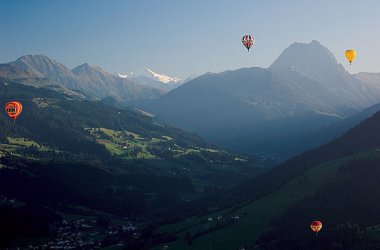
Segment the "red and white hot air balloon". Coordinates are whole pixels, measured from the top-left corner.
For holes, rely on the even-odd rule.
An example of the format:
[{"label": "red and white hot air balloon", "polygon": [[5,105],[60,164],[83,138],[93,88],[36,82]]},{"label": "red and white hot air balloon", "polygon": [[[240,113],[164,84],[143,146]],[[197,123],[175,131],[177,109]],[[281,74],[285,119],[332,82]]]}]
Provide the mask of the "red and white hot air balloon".
[{"label": "red and white hot air balloon", "polygon": [[249,49],[253,46],[255,42],[255,38],[251,35],[244,35],[242,38],[242,43],[247,49],[249,52]]}]

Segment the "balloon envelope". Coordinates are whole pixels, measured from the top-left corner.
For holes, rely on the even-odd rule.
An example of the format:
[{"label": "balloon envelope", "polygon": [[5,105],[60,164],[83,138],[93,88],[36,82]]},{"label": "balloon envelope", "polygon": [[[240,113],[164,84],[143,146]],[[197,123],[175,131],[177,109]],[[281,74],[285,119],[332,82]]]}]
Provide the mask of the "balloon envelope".
[{"label": "balloon envelope", "polygon": [[17,101],[10,101],[12,102],[7,102],[5,105],[5,110],[9,117],[15,121],[17,117],[21,114],[23,108],[21,103]]},{"label": "balloon envelope", "polygon": [[320,221],[314,221],[310,223],[310,226],[311,230],[315,232],[316,233],[317,233],[321,230],[322,226],[322,222]]},{"label": "balloon envelope", "polygon": [[249,49],[253,46],[255,42],[255,38],[251,35],[244,35],[242,38],[242,43],[248,50],[249,52]]},{"label": "balloon envelope", "polygon": [[354,50],[347,50],[345,51],[345,55],[346,59],[350,62],[350,66],[352,62],[355,58],[356,56],[356,51]]}]

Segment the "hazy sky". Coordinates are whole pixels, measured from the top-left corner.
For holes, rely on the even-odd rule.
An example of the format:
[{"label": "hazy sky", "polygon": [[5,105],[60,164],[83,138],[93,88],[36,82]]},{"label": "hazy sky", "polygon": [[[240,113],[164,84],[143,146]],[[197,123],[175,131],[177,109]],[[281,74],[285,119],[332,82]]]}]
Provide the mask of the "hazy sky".
[{"label": "hazy sky", "polygon": [[[317,40],[330,49],[340,62],[352,73],[361,71],[380,72],[380,0],[288,0],[284,1],[276,0],[247,1],[231,0],[101,0],[46,1],[36,0],[0,0],[0,62],[12,61],[24,54],[44,54],[72,68],[85,62],[102,67],[111,72],[126,72],[148,67],[154,70],[184,78],[191,74],[199,74],[253,66],[268,67],[284,49],[294,42],[307,42]],[[257,40],[254,48],[248,53],[239,40],[245,34],[253,34]],[[344,51],[349,48],[355,48],[358,53],[357,58],[350,68],[344,60]]]}]

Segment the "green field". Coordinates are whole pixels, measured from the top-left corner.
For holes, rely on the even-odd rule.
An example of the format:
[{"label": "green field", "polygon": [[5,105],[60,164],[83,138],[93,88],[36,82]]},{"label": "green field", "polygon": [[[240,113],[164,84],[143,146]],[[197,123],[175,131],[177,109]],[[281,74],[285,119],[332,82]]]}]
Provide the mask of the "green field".
[{"label": "green field", "polygon": [[[161,140],[157,138],[153,138],[150,140],[144,138],[140,135],[132,132],[126,131],[118,131],[105,128],[93,128],[89,129],[90,133],[97,138],[97,142],[104,145],[111,154],[119,156],[128,159],[136,158],[141,159],[156,159],[158,158],[147,150],[147,146],[159,143]],[[102,138],[101,133],[104,133],[109,138]]]},{"label": "green field", "polygon": [[[37,150],[42,151],[46,151],[51,150],[50,148],[44,145],[38,143],[32,140],[31,140],[24,138],[19,138],[7,137],[7,139],[9,143],[5,144],[6,143],[0,144],[0,157],[6,154],[6,153],[10,153],[11,155],[20,156],[21,156],[18,151],[20,149],[24,148],[28,148],[34,146]],[[30,158],[32,157],[27,157]]]},{"label": "green field", "polygon": [[[176,224],[166,225],[159,228],[156,232],[167,232],[177,236],[178,240],[170,244],[168,249],[188,249],[207,250],[211,249],[226,250],[234,249],[247,243],[253,244],[260,234],[270,229],[270,220],[275,217],[279,216],[287,207],[304,198],[313,194],[320,187],[333,180],[336,172],[341,165],[355,158],[369,158],[380,157],[380,152],[375,150],[371,150],[322,164],[309,170],[303,175],[292,180],[276,192],[239,209],[234,211],[230,210],[225,210],[199,218],[194,218],[190,220]],[[217,218],[218,216],[229,217],[244,214],[243,218],[238,219],[232,224],[226,227],[212,232],[195,239],[191,247],[187,245],[184,239],[186,233],[190,231],[191,235],[200,230],[204,230],[208,223],[203,223],[209,218]],[[161,245],[154,248],[154,250],[162,249]],[[216,222],[209,222],[210,226]]]},{"label": "green field", "polygon": [[50,149],[34,141],[28,139],[22,138],[17,138],[7,137],[8,140],[11,145],[19,146],[24,147],[36,146],[39,150],[44,151],[46,151]]},{"label": "green field", "polygon": [[[162,159],[162,156],[156,154],[154,150],[156,150],[170,154],[174,158],[179,158],[191,154],[195,154],[199,155],[203,152],[207,152],[216,156],[229,153],[215,148],[203,148],[191,146],[180,146],[174,143],[172,137],[164,135],[159,138],[155,137],[149,138],[144,138],[142,135],[128,131],[120,131],[103,128],[87,128],[91,135],[94,136],[99,144],[103,144],[111,154],[127,159]],[[248,160],[234,156],[233,161],[246,161]],[[208,161],[212,163],[214,161],[210,160]]]},{"label": "green field", "polygon": [[[205,188],[211,185],[221,185],[216,181],[221,180],[227,182],[228,176],[232,171],[241,178],[246,178],[243,173],[239,173],[240,169],[260,166],[256,162],[252,162],[247,156],[243,156],[232,154],[227,151],[207,146],[203,147],[185,144],[181,141],[177,142],[177,139],[168,135],[160,134],[156,134],[148,138],[138,133],[125,130],[120,131],[101,127],[99,128],[86,128],[90,135],[93,136],[97,143],[104,145],[107,150],[113,155],[121,158],[132,163],[137,159],[143,159],[145,164],[144,166],[157,175],[168,176],[186,176],[190,178],[195,188],[195,193],[182,194],[181,199],[195,199],[200,197],[204,192]],[[210,183],[209,178],[215,176],[215,183]]]}]

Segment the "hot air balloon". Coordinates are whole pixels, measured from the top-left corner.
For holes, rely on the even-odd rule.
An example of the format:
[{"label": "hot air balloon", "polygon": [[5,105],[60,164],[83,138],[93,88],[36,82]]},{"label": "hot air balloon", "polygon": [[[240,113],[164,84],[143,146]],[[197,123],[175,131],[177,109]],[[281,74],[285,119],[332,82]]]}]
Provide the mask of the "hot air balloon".
[{"label": "hot air balloon", "polygon": [[311,222],[310,226],[311,230],[317,234],[321,229],[322,227],[322,222],[320,221],[314,221],[312,222]]},{"label": "hot air balloon", "polygon": [[248,49],[249,52],[249,49],[253,46],[255,42],[255,38],[251,35],[245,35],[242,37],[242,41],[243,45]]},{"label": "hot air balloon", "polygon": [[21,114],[23,108],[21,103],[17,101],[10,101],[12,102],[7,102],[5,106],[5,110],[9,117],[15,122],[16,118]]},{"label": "hot air balloon", "polygon": [[351,66],[352,61],[355,59],[356,55],[356,51],[352,49],[353,50],[346,50],[345,52],[345,56],[348,61],[349,61],[349,62]]}]

